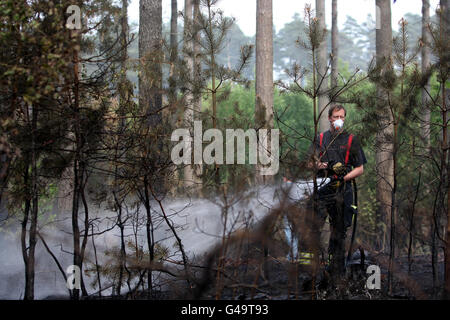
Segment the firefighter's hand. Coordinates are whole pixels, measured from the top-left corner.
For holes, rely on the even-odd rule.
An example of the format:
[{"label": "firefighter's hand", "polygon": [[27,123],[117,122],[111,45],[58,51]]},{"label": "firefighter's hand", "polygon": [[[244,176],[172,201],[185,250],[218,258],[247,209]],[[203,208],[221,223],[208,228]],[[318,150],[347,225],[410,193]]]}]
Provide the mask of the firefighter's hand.
[{"label": "firefighter's hand", "polygon": [[337,163],[333,165],[332,170],[333,168],[334,173],[341,177],[344,177],[347,173],[347,169],[341,162],[337,162]]},{"label": "firefighter's hand", "polygon": [[331,176],[330,186],[336,189],[337,189],[342,185],[344,184],[344,177],[342,176],[332,175],[334,176]]}]

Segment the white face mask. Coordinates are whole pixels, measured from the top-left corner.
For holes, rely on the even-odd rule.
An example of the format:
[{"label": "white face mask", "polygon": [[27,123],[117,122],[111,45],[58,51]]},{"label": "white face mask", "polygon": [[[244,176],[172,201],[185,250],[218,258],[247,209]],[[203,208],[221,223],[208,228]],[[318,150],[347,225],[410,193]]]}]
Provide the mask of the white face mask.
[{"label": "white face mask", "polygon": [[344,124],[344,121],[341,119],[339,119],[333,122],[333,127],[334,125],[335,130],[339,130],[337,131],[341,130]]}]

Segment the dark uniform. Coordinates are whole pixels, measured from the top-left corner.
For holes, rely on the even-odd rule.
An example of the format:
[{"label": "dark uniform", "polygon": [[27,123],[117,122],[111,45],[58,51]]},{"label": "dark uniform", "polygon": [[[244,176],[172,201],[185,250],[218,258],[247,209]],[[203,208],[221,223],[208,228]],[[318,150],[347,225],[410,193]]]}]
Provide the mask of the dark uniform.
[{"label": "dark uniform", "polygon": [[[344,186],[336,187],[336,184],[331,183],[319,188],[318,197],[319,220],[325,221],[328,212],[330,220],[331,232],[328,250],[330,265],[330,269],[334,277],[338,277],[344,272],[345,258],[345,238],[347,228],[351,225],[353,214],[356,214],[356,209],[352,208],[353,202],[353,191],[351,181],[347,181]],[[347,172],[368,162],[367,161],[358,139],[352,135],[350,149],[348,149],[350,135],[347,131],[332,132],[329,130],[323,133],[321,145],[320,143],[320,135],[317,139],[316,152],[320,162],[328,162],[328,169],[338,162],[347,166]],[[326,169],[318,171],[318,177],[323,176],[328,172]]]},{"label": "dark uniform", "polygon": [[[320,157],[319,161],[329,163],[330,165],[338,162],[345,164],[350,133],[344,131],[341,133],[337,132],[333,133],[329,130],[323,133],[322,146],[320,146],[320,138],[317,139],[316,151]],[[357,137],[353,136],[347,162],[348,173],[354,168],[367,163],[365,155]],[[337,217],[335,198],[336,190],[335,188],[325,186],[319,190],[319,198],[323,204],[319,207],[325,206],[332,221]],[[351,225],[354,210],[352,207],[353,201],[353,193],[351,181],[347,181],[345,184],[345,188],[343,196],[344,204],[344,223],[346,229]],[[325,171],[320,169],[319,176],[323,176]]]}]

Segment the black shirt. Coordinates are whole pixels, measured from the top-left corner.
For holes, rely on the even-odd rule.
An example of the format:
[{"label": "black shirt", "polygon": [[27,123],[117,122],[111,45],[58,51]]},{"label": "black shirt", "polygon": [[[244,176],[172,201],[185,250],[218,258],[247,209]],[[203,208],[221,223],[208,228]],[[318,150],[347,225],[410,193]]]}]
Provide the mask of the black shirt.
[{"label": "black shirt", "polygon": [[[340,162],[344,165],[346,156],[350,134],[346,131],[333,133],[329,130],[323,133],[322,147],[320,147],[320,134],[317,138],[316,151],[316,155],[323,154],[319,161],[324,162],[331,162],[333,163]],[[357,137],[353,135],[347,166],[355,168],[367,163],[367,161],[363,150]]]}]

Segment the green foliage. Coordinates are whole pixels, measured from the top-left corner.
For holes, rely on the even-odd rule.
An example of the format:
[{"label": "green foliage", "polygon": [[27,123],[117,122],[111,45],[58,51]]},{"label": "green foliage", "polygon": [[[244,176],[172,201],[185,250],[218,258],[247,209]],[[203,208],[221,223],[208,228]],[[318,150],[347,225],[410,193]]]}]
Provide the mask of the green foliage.
[{"label": "green foliage", "polygon": [[[312,139],[313,134],[312,119],[312,102],[306,95],[299,93],[294,93],[275,89],[274,96],[275,127],[280,129],[281,134],[280,147],[281,160],[280,167],[280,175],[284,175],[289,171],[289,167],[303,161]],[[226,129],[241,129],[246,130],[254,127],[255,99],[255,90],[253,85],[249,88],[243,85],[227,83],[223,89],[229,91],[226,98],[219,101],[218,106],[218,128],[224,131]],[[228,180],[224,177],[240,176],[248,176],[249,178],[253,176],[253,165],[227,165],[223,167],[224,174],[223,179],[232,185],[232,179]],[[205,96],[203,101],[205,115],[203,125],[204,130],[213,127],[209,116],[207,116],[210,111],[210,96]],[[245,182],[245,186],[249,186],[250,179]],[[243,186],[240,182],[238,186]],[[247,155],[247,163],[248,164],[248,153]]]}]

